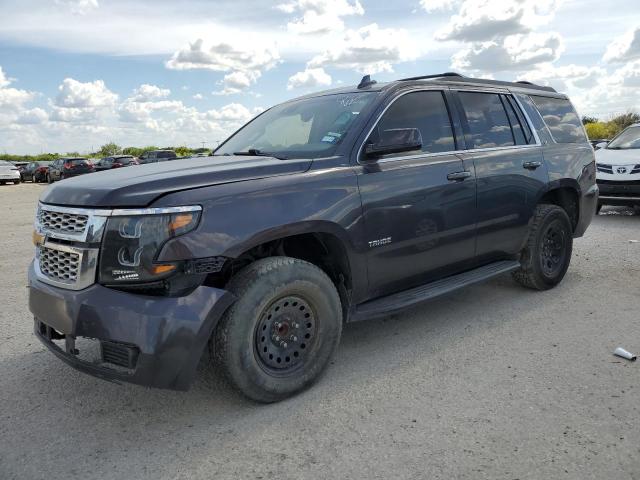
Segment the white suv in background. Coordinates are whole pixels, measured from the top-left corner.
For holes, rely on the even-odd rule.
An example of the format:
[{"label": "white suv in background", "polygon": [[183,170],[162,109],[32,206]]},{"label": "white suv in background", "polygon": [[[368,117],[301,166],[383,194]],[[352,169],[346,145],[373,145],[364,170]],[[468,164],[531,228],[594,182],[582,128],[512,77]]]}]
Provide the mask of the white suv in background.
[{"label": "white suv in background", "polygon": [[595,153],[597,170],[597,183],[600,191],[598,211],[602,205],[624,205],[640,207],[640,122],[628,127],[610,141],[597,144]]},{"label": "white suv in background", "polygon": [[6,161],[0,160],[0,184],[3,184],[9,182],[16,184],[20,183],[21,179],[19,170],[13,163]]}]

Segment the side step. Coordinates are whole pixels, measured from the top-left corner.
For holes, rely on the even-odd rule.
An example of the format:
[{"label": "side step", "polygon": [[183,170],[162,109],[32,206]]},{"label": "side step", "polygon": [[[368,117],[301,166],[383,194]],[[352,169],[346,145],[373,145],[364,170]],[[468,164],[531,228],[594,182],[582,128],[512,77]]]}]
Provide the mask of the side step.
[{"label": "side step", "polygon": [[508,260],[492,263],[469,271],[458,274],[407,290],[366,302],[357,306],[350,318],[350,322],[372,319],[389,315],[414,305],[449,293],[464,287],[487,280],[501,274],[513,271],[520,267],[520,262]]}]

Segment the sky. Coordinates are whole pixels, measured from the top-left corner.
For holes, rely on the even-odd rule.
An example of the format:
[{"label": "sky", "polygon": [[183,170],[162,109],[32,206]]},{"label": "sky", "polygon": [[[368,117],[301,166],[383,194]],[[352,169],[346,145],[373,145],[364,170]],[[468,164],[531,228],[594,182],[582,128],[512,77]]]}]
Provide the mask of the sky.
[{"label": "sky", "polygon": [[472,76],[508,80],[527,80],[551,86],[570,95],[580,114],[604,118],[640,107],[640,1],[636,0],[259,0],[0,0],[0,152],[31,154],[46,152],[89,152],[110,141],[123,146],[214,146],[264,109],[291,98],[334,87],[356,84],[365,73],[380,81],[450,71]]}]

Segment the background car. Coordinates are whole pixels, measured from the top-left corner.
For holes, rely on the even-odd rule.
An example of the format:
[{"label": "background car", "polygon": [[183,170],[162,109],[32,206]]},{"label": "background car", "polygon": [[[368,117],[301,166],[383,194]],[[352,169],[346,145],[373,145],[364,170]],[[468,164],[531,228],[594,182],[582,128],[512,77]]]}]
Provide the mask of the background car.
[{"label": "background car", "polygon": [[0,161],[0,184],[4,184],[10,182],[17,184],[21,181],[20,177],[20,173],[17,167],[13,163],[6,161]]},{"label": "background car", "polygon": [[133,156],[129,155],[124,155],[122,156],[115,156],[102,158],[101,160],[94,164],[95,170],[98,171],[102,171],[117,168],[125,167],[134,165],[138,165],[139,163]]},{"label": "background car", "polygon": [[43,161],[35,161],[29,163],[20,170],[21,177],[21,181],[31,181],[35,183],[41,182],[45,182],[47,178],[48,168],[51,162]]},{"label": "background car", "polygon": [[172,150],[157,150],[146,152],[139,157],[139,163],[141,164],[162,162],[163,161],[173,160],[177,158],[177,154]]},{"label": "background car", "polygon": [[76,158],[62,158],[52,162],[48,169],[47,181],[50,183],[75,176],[93,172],[95,167],[89,162],[87,158],[78,157]]},{"label": "background car", "polygon": [[599,143],[595,152],[597,172],[596,176],[599,192],[598,211],[602,205],[615,205],[640,207],[640,122],[628,127],[607,143]]}]

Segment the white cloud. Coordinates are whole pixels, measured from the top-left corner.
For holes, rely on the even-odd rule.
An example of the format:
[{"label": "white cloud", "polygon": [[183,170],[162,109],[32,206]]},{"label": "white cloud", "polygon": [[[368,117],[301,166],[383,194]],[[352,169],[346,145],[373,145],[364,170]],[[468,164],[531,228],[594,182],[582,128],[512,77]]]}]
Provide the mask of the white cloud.
[{"label": "white cloud", "polygon": [[81,82],[71,78],[65,78],[58,88],[58,93],[54,100],[48,102],[51,108],[50,119],[54,121],[73,123],[94,123],[105,114],[111,113],[117,102],[119,96],[107,88],[103,80],[97,80],[90,82]]},{"label": "white cloud", "polygon": [[191,97],[195,100],[203,100],[205,98],[202,94],[198,93],[196,94],[195,94]]},{"label": "white cloud", "polygon": [[226,75],[222,81],[223,89],[219,91],[212,92],[213,95],[228,95],[240,93],[247,89],[252,85],[260,78],[261,74],[259,71],[235,71]]},{"label": "white cloud", "polygon": [[0,88],[0,109],[7,110],[18,110],[23,107],[24,104],[34,99],[35,93],[24,90],[13,88]]},{"label": "white cloud", "polygon": [[593,67],[571,64],[557,67],[549,63],[544,63],[518,76],[516,80],[521,80],[530,81],[536,84],[551,86],[561,92],[575,92],[576,89],[587,89],[595,87],[606,77],[606,70],[601,67]]},{"label": "white cloud", "polygon": [[420,5],[423,9],[429,13],[440,11],[447,11],[451,10],[455,7],[458,2],[457,0],[420,0]]},{"label": "white cloud", "polygon": [[293,33],[304,34],[327,33],[325,32],[344,30],[344,24],[342,17],[354,15],[364,15],[364,9],[358,0],[354,0],[353,3],[347,0],[295,0],[288,3],[276,5],[276,8],[288,14],[299,13],[301,16],[288,23],[286,28]]},{"label": "white cloud", "polygon": [[271,68],[277,64],[280,58],[277,49],[272,46],[249,46],[233,45],[226,43],[217,43],[207,46],[202,39],[198,39],[187,47],[175,52],[170,60],[166,62],[166,68],[180,70],[205,69],[222,72],[235,71],[261,71]]},{"label": "white cloud", "polygon": [[603,60],[610,62],[623,62],[640,58],[640,27],[636,27],[617,38],[609,44],[604,55]]},{"label": "white cloud", "polygon": [[552,62],[558,59],[564,48],[561,37],[555,33],[532,33],[524,35],[510,35],[502,40],[476,43],[454,54],[452,61],[452,68],[459,70],[490,72],[514,70],[521,70],[536,64],[547,62]]},{"label": "white cloud", "polygon": [[3,88],[7,86],[11,83],[12,83],[13,79],[7,77],[3,70],[1,66],[0,67],[0,88]]},{"label": "white cloud", "polygon": [[561,0],[503,0],[499,2],[492,0],[465,0],[461,5],[458,14],[452,16],[448,24],[436,33],[436,38],[440,40],[479,41],[487,41],[515,34],[527,33],[551,20]]},{"label": "white cloud", "polygon": [[406,30],[390,28],[386,29],[380,28],[374,23],[356,30],[349,30],[345,33],[343,42],[314,57],[307,65],[312,68],[327,66],[356,70],[363,73],[393,72],[393,64],[416,59],[420,52]]},{"label": "white cloud", "polygon": [[65,78],[62,83],[58,88],[59,92],[55,100],[55,105],[62,108],[77,108],[81,109],[88,108],[100,108],[114,105],[117,100],[118,96],[107,88],[103,80],[96,80],[92,82],[83,83],[71,78]]},{"label": "white cloud", "polygon": [[40,108],[36,107],[36,108],[25,110],[19,114],[16,120],[17,124],[28,124],[30,125],[41,124],[47,121],[49,116],[46,111]]},{"label": "white cloud", "polygon": [[72,13],[76,15],[84,15],[93,10],[98,8],[99,6],[98,0],[55,0],[55,4],[65,7]]},{"label": "white cloud", "polygon": [[287,89],[290,90],[297,88],[311,88],[319,86],[326,86],[331,85],[332,79],[330,75],[325,72],[323,68],[308,68],[303,71],[295,74],[288,79]]},{"label": "white cloud", "polygon": [[169,96],[171,92],[169,89],[164,89],[154,85],[147,84],[143,84],[134,90],[132,100],[138,102],[147,102],[155,100]]}]

